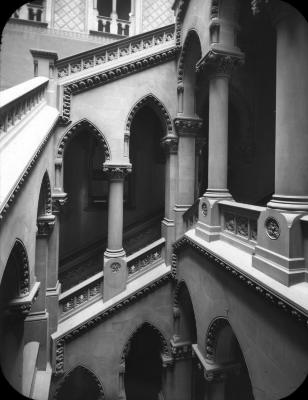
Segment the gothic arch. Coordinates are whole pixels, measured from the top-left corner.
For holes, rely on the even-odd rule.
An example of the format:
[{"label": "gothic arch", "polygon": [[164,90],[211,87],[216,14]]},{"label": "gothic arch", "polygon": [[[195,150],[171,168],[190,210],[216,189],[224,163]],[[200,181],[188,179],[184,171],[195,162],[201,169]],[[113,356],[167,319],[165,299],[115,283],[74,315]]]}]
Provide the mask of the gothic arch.
[{"label": "gothic arch", "polygon": [[157,97],[152,94],[149,94],[137,101],[131,109],[127,118],[125,126],[125,131],[127,135],[130,135],[131,125],[134,118],[137,113],[142,107],[147,105],[154,109],[161,120],[165,129],[165,135],[173,134],[173,127],[172,120],[169,113],[164,105]]},{"label": "gothic arch", "polygon": [[[6,269],[10,259],[17,266],[17,270],[15,272],[17,276],[16,288],[17,292],[16,295],[19,297],[24,297],[29,294],[30,290],[30,271],[28,257],[26,249],[22,241],[17,238],[12,248],[7,260],[6,265]],[[5,270],[4,273],[5,275]],[[3,281],[3,276],[2,279]]]},{"label": "gothic arch", "polygon": [[121,355],[121,364],[125,363],[125,359],[128,354],[131,344],[132,341],[136,334],[145,327],[147,327],[151,329],[156,334],[157,334],[160,340],[162,350],[162,354],[167,357],[171,356],[170,355],[169,347],[167,342],[164,336],[160,331],[160,330],[150,323],[149,322],[145,322],[143,323],[137,327],[130,336],[128,340],[127,340]]},{"label": "gothic arch", "polygon": [[186,36],[182,49],[179,59],[178,66],[178,70],[177,81],[178,85],[182,85],[183,84],[184,76],[184,71],[185,59],[193,41],[197,40],[199,45],[200,51],[199,60],[202,56],[201,51],[201,47],[199,35],[195,29],[190,29],[192,30],[189,30]]},{"label": "gothic arch", "polygon": [[106,161],[109,161],[111,158],[111,153],[110,148],[106,139],[102,132],[91,122],[85,118],[77,122],[66,131],[62,137],[57,147],[57,158],[62,159],[67,145],[70,141],[80,130],[85,128],[91,132],[98,140],[102,145],[104,149],[105,157]]},{"label": "gothic arch", "polygon": [[225,328],[230,327],[231,331],[235,338],[235,335],[231,326],[227,318],[223,317],[219,316],[221,317],[216,317],[211,323],[208,329],[206,334],[205,349],[205,357],[208,361],[212,362],[216,362],[217,360],[217,354],[218,340],[221,333]]},{"label": "gothic arch", "polygon": [[38,207],[37,216],[44,215],[48,215],[52,214],[52,204],[51,187],[49,175],[47,169],[43,177],[40,189],[38,204]]},{"label": "gothic arch", "polygon": [[68,371],[59,382],[56,387],[55,392],[54,390],[53,400],[57,400],[61,398],[60,397],[61,390],[65,384],[66,381],[77,371],[84,373],[86,375],[96,384],[98,392],[99,392],[99,397],[95,400],[104,400],[105,398],[103,386],[100,380],[92,370],[85,366],[81,364],[79,364]]}]

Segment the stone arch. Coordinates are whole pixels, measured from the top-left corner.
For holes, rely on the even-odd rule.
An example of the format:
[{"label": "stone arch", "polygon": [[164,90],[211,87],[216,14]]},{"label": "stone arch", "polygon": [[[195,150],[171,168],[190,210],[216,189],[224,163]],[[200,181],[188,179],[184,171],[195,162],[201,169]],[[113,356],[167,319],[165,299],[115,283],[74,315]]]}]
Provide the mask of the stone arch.
[{"label": "stone arch", "polygon": [[125,345],[121,354],[121,364],[125,362],[125,359],[129,351],[131,343],[136,334],[140,331],[145,327],[152,329],[154,333],[158,335],[159,338],[161,343],[162,353],[163,356],[169,357],[170,355],[169,347],[167,341],[164,336],[159,329],[155,327],[155,326],[148,322],[144,322],[135,329],[134,330],[129,337],[129,339],[127,340]]},{"label": "stone arch", "polygon": [[218,338],[219,334],[225,327],[229,325],[229,321],[224,317],[216,317],[211,323],[208,329],[206,334],[205,347],[205,357],[208,361],[215,362],[216,360],[216,354]]},{"label": "stone arch", "polygon": [[15,272],[17,281],[16,284],[16,291],[15,295],[18,297],[24,297],[28,295],[30,291],[30,271],[29,262],[28,258],[27,251],[24,244],[18,237],[15,241],[13,246],[10,252],[7,260],[6,267],[11,260],[17,267],[17,269]]},{"label": "stone arch", "polygon": [[105,137],[101,131],[91,122],[85,118],[78,121],[65,132],[60,141],[57,147],[57,158],[62,159],[67,145],[70,141],[80,130],[85,128],[89,130],[98,140],[102,145],[104,149],[105,157],[106,161],[110,161],[111,157],[111,153],[109,145]]},{"label": "stone arch", "polygon": [[137,101],[131,109],[129,113],[128,117],[126,121],[125,128],[126,135],[130,135],[132,121],[139,110],[143,107],[147,105],[151,107],[156,112],[162,123],[165,129],[165,135],[173,135],[173,127],[172,120],[169,113],[164,105],[157,97],[152,94],[148,94]]},{"label": "stone arch", "polygon": [[52,202],[51,187],[49,175],[47,169],[43,177],[40,189],[38,204],[37,216],[45,215],[49,215],[52,214]]},{"label": "stone arch", "polygon": [[53,394],[53,400],[60,400],[61,398],[61,391],[68,380],[76,371],[79,373],[89,377],[97,387],[97,391],[99,392],[99,397],[95,400],[103,400],[105,399],[104,390],[103,386],[100,380],[94,372],[89,368],[81,364],[78,364],[78,365],[70,369],[57,384]]},{"label": "stone arch", "polygon": [[[184,74],[184,69],[185,59],[189,50],[190,47],[193,41],[196,40],[198,41],[200,50],[201,50],[201,45],[200,38],[196,30],[194,29],[190,29],[187,34],[181,51],[178,63],[178,70],[177,81],[178,85],[182,85],[183,84]],[[200,59],[202,55],[200,51],[200,54],[199,59]]]}]

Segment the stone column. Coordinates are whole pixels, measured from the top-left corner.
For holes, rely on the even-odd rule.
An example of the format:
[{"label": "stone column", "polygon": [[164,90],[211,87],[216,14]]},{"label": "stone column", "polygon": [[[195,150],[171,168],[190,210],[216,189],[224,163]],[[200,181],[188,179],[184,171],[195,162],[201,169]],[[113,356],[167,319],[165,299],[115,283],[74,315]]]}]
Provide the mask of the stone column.
[{"label": "stone column", "polygon": [[120,364],[119,371],[119,393],[118,400],[126,400],[125,385],[124,379],[125,375],[125,361],[124,361]]},{"label": "stone column", "polygon": [[303,244],[303,233],[300,219],[302,215],[308,211],[308,159],[307,155],[308,143],[308,115],[307,111],[308,99],[308,53],[307,49],[308,37],[308,25],[306,20],[296,9],[284,2],[276,2],[270,8],[272,18],[277,30],[276,93],[276,137],[275,160],[275,193],[268,205],[268,209],[261,213],[258,223],[258,230],[256,252],[253,258],[253,266],[282,283],[288,286],[301,282],[305,280],[305,264]]},{"label": "stone column", "polygon": [[165,175],[165,216],[162,222],[162,235],[166,240],[166,251],[165,255],[166,259],[166,263],[169,265],[171,263],[172,249],[172,245],[175,240],[175,220],[174,209],[176,197],[177,183],[177,167],[178,159],[177,155],[178,149],[178,138],[174,135],[171,134],[166,136],[162,140],[162,144],[164,148],[166,154]]},{"label": "stone column", "polygon": [[118,18],[117,11],[117,0],[112,0],[112,11],[110,17],[111,18],[110,33],[117,34],[118,34],[118,29],[117,22]]},{"label": "stone column", "polygon": [[193,205],[195,198],[195,182],[196,178],[195,173],[195,143],[196,137],[202,126],[202,120],[196,117],[178,117],[173,121],[179,138],[178,159],[178,186],[176,204],[174,209],[175,213],[176,233],[176,239],[183,235],[185,231],[185,225],[183,219],[183,214]]},{"label": "stone column", "polygon": [[131,0],[131,10],[129,16],[130,23],[129,36],[132,36],[136,34],[135,32],[136,30],[136,19],[135,4],[135,0]]},{"label": "stone column", "polygon": [[[229,81],[234,68],[243,63],[244,59],[243,53],[239,52],[227,52],[216,49],[213,47],[197,65],[197,72],[205,71],[209,77],[209,141],[208,145],[209,149],[208,170],[208,188],[204,195],[204,201],[200,201],[199,218],[198,228],[196,232],[207,241],[215,240],[219,237],[220,225],[218,207],[218,201],[227,199],[231,201],[232,197],[229,192],[227,183],[228,167],[228,113],[229,91]],[[204,212],[206,206],[208,212]]]},{"label": "stone column", "polygon": [[31,311],[25,319],[25,340],[38,341],[40,344],[37,362],[37,366],[38,370],[45,370],[49,357],[49,315],[46,309],[46,287],[48,264],[49,242],[49,238],[55,223],[55,216],[51,214],[38,216],[37,225],[36,252],[35,261],[35,273],[37,281],[40,282],[40,287],[36,301],[32,305]]},{"label": "stone column", "polygon": [[104,254],[104,299],[105,301],[126,289],[127,272],[125,256],[125,252],[123,248],[123,205],[124,183],[125,175],[131,171],[131,165],[113,165],[105,163],[103,171],[108,174],[109,182],[108,218],[108,239],[107,248]]}]

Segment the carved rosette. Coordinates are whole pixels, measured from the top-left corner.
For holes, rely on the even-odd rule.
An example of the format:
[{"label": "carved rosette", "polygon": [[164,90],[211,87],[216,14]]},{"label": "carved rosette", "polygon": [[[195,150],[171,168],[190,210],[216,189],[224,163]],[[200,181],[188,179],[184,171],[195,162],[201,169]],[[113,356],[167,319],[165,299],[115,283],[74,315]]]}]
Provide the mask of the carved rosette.
[{"label": "carved rosette", "polygon": [[55,216],[51,214],[46,214],[48,215],[43,215],[38,217],[37,222],[37,226],[38,230],[37,232],[37,236],[47,236],[51,233],[53,228],[55,224]]},{"label": "carved rosette", "polygon": [[222,52],[212,49],[196,64],[196,70],[199,74],[199,72],[207,71],[212,74],[219,75],[224,75],[229,76],[232,74],[236,67],[244,65],[244,53],[238,53],[238,54]]},{"label": "carved rosette", "polygon": [[175,129],[177,133],[179,136],[188,135],[198,135],[202,127],[203,123],[201,119],[197,118],[180,118],[180,117],[174,119],[174,123]]},{"label": "carved rosette", "polygon": [[177,154],[178,150],[178,140],[177,136],[173,135],[167,135],[161,140],[161,144],[166,154]]},{"label": "carved rosette", "polygon": [[105,173],[109,180],[124,180],[126,175],[131,172],[132,168],[131,165],[104,165],[103,168],[103,172]]},{"label": "carved rosette", "polygon": [[278,222],[275,218],[271,217],[270,217],[266,219],[265,224],[266,231],[269,238],[273,240],[277,240],[279,238],[280,234],[280,228]]},{"label": "carved rosette", "polygon": [[117,273],[121,268],[121,264],[117,262],[113,262],[115,263],[112,263],[110,267],[112,272],[115,273]]}]

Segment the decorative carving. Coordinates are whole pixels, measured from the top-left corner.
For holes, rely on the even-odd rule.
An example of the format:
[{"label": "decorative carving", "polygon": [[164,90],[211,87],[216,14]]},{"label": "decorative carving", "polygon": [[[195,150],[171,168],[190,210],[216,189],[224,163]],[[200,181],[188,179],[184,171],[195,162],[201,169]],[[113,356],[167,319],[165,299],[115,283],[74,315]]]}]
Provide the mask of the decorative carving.
[{"label": "decorative carving", "polygon": [[135,259],[130,263],[128,265],[128,271],[129,275],[140,271],[147,267],[158,260],[161,259],[161,247],[160,247],[152,249],[152,252],[144,254],[143,254],[139,257]]},{"label": "decorative carving", "polygon": [[205,358],[210,362],[214,362],[216,357],[216,349],[217,341],[219,333],[224,327],[228,325],[228,321],[224,318],[223,317],[219,317],[214,320],[207,331],[206,338]]},{"label": "decorative carving", "polygon": [[206,217],[208,213],[207,205],[204,201],[201,206],[201,210],[202,214]]},{"label": "decorative carving", "polygon": [[77,94],[90,88],[95,87],[109,83],[109,82],[117,80],[137,72],[171,60],[176,56],[178,49],[176,48],[170,48],[172,49],[165,50],[152,55],[147,56],[140,60],[130,61],[129,63],[118,66],[106,71],[98,73],[87,78],[83,78],[65,85],[63,91],[63,100],[62,115],[59,122],[65,125],[70,123],[70,117],[71,95]]},{"label": "decorative carving", "polygon": [[178,140],[177,136],[173,135],[166,135],[161,141],[161,143],[164,149],[167,154],[177,154],[178,150]]},{"label": "decorative carving", "polygon": [[269,0],[251,0],[251,7],[253,15],[256,15],[260,13],[261,11],[262,6],[269,3]]},{"label": "decorative carving", "polygon": [[275,218],[271,217],[268,217],[265,222],[265,226],[267,233],[267,234],[270,238],[271,239],[276,240],[279,238],[280,234],[280,228],[278,222]]},{"label": "decorative carving", "polygon": [[257,241],[257,221],[255,220],[251,220],[250,223],[250,239],[254,241]]},{"label": "decorative carving", "polygon": [[219,14],[220,0],[212,0],[210,11],[210,19],[218,18],[219,16]]},{"label": "decorative carving", "polygon": [[178,9],[176,17],[176,26],[175,30],[176,34],[176,46],[180,47],[181,43],[181,36],[183,24],[184,19],[188,5],[190,0],[180,0],[179,2]]},{"label": "decorative carving", "polygon": [[[190,30],[187,35],[185,39],[185,41],[182,47],[182,50],[180,54],[178,65],[178,74],[177,78],[178,86],[179,88],[179,85],[182,85],[182,89],[184,90],[183,82],[184,74],[184,67],[185,59],[194,39],[196,38],[196,34],[194,30]],[[198,60],[201,56],[201,52],[198,56]]]},{"label": "decorative carving", "polygon": [[46,215],[39,216],[37,220],[37,229],[38,227],[37,235],[40,236],[48,236],[51,232],[55,224],[55,216],[50,214],[46,214]]},{"label": "decorative carving", "polygon": [[66,193],[54,193],[52,196],[52,206],[54,214],[59,214],[61,211],[68,198]]},{"label": "decorative carving", "polygon": [[235,231],[235,216],[231,214],[227,214],[227,213],[224,215],[225,219],[225,229],[230,232],[234,233]]},{"label": "decorative carving", "polygon": [[172,341],[171,342],[171,352],[174,360],[176,361],[186,359],[191,359],[192,357],[192,347],[191,343],[187,342],[182,342],[184,343],[179,342],[175,343]]},{"label": "decorative carving", "polygon": [[63,301],[61,300],[62,307],[62,311],[64,314],[77,308],[81,305],[96,297],[100,294],[102,294],[102,290],[101,279],[100,277],[98,282],[97,280],[93,282],[86,287],[71,296]]},{"label": "decorative carving", "polygon": [[235,68],[244,64],[244,55],[239,53],[240,54],[234,54],[223,52],[219,52],[216,50],[211,49],[196,65],[196,70],[198,73],[208,69],[215,74],[231,75]]},{"label": "decorative carving", "polygon": [[174,119],[174,124],[176,131],[179,136],[192,134],[195,135],[199,134],[203,124],[202,120],[198,118],[191,118],[179,117]]},{"label": "decorative carving", "polygon": [[56,345],[56,365],[55,374],[59,375],[63,374],[64,370],[64,345],[66,341],[73,340],[75,337],[84,333],[89,329],[93,328],[99,323],[116,312],[121,310],[132,303],[137,301],[144,296],[148,295],[152,291],[156,289],[163,284],[174,278],[173,273],[168,273],[157,280],[146,286],[134,293],[129,297],[119,302],[112,306],[108,309],[103,311],[99,314],[92,318],[86,321],[84,324],[72,329],[68,332],[64,334],[61,338],[57,340]]},{"label": "decorative carving", "polygon": [[248,218],[243,217],[239,216],[236,218],[236,222],[237,234],[246,238],[248,238]]},{"label": "decorative carving", "polygon": [[161,116],[166,126],[166,134],[172,134],[172,121],[170,116],[166,108],[160,100],[152,94],[149,94],[144,97],[137,102],[133,107],[130,112],[127,119],[125,129],[129,133],[131,129],[131,124],[136,114],[140,109],[146,105],[150,105],[151,106],[157,111],[159,116]]},{"label": "decorative carving", "polygon": [[123,180],[127,174],[131,172],[132,168],[131,165],[108,165],[104,164],[103,167],[103,171],[108,177],[108,179],[113,180]]},{"label": "decorative carving", "polygon": [[113,263],[112,263],[110,267],[112,272],[115,273],[117,273],[121,268],[121,264],[119,262],[115,262]]},{"label": "decorative carving", "polygon": [[259,282],[256,282],[253,278],[246,275],[238,270],[232,265],[228,263],[199,245],[197,243],[186,237],[181,238],[173,244],[174,252],[172,256],[172,260],[173,276],[176,276],[178,253],[186,247],[190,247],[194,249],[211,261],[217,264],[221,267],[233,277],[239,279],[239,281],[255,291],[255,293],[262,296],[280,309],[284,311],[308,328],[308,318],[306,314],[298,309],[294,306],[286,302],[277,295],[266,288],[261,286]]}]

